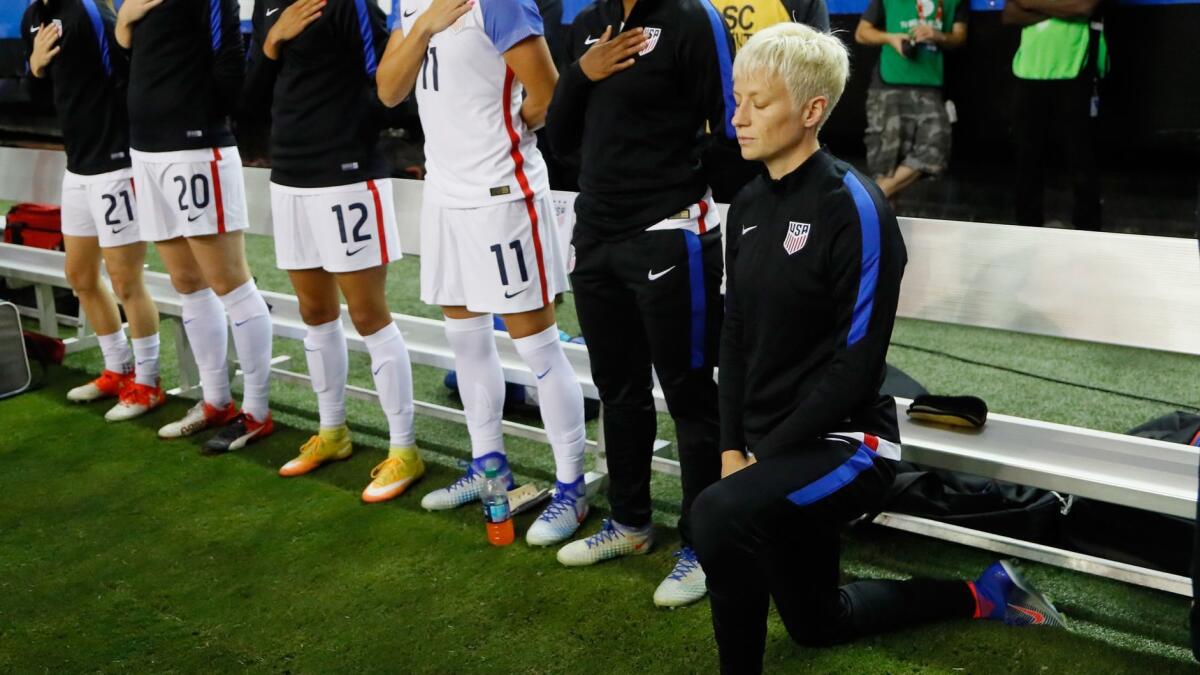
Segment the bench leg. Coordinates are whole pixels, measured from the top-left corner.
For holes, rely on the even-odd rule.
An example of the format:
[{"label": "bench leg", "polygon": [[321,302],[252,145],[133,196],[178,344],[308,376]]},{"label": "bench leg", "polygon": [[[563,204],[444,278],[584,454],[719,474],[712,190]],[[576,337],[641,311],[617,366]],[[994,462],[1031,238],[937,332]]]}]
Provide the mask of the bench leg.
[{"label": "bench leg", "polygon": [[36,301],[41,333],[47,336],[57,338],[59,334],[58,321],[53,287],[45,284],[37,284],[35,287]]}]

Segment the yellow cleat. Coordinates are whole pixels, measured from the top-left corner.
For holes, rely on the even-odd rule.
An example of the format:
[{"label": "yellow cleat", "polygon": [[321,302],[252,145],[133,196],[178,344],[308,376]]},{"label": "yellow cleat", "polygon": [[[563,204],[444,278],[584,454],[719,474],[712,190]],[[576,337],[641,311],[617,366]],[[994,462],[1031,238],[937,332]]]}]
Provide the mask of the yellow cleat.
[{"label": "yellow cleat", "polygon": [[327,462],[345,460],[353,454],[349,429],[345,425],[331,429],[322,428],[318,435],[314,435],[301,447],[299,456],[282,466],[279,471],[279,476],[292,477],[307,474]]},{"label": "yellow cleat", "polygon": [[375,503],[391,500],[401,495],[411,485],[421,478],[425,472],[425,466],[415,447],[401,448],[393,447],[389,453],[389,457],[374,468],[371,474],[373,480],[362,493],[362,501],[369,503]]}]

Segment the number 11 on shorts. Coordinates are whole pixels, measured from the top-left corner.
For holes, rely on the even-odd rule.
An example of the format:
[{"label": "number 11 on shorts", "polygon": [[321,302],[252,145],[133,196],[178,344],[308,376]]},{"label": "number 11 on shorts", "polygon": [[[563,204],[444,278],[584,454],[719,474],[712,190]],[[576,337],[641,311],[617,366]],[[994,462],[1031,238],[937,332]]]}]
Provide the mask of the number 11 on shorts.
[{"label": "number 11 on shorts", "polygon": [[[522,283],[528,282],[529,280],[521,242],[518,240],[514,240],[507,245],[515,252],[518,269]],[[501,284],[505,286],[509,286],[509,282],[502,244],[494,244],[489,248],[494,254],[497,261]]]}]

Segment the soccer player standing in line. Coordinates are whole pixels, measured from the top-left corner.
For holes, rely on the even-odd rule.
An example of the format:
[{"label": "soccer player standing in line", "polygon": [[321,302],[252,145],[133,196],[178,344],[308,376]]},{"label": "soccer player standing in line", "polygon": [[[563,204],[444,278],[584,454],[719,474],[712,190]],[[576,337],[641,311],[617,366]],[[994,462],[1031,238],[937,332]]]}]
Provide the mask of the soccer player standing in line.
[{"label": "soccer player standing in line", "polygon": [[[224,427],[203,446],[206,452],[217,453],[240,448],[273,432],[268,401],[272,336],[269,310],[252,277],[245,258],[243,231],[248,225],[241,160],[227,120],[242,89],[244,64],[237,0],[126,0],[119,11],[115,37],[120,46],[130,51],[129,112],[134,179],[138,191],[137,210],[142,239],[155,242],[175,288],[182,297],[182,318],[200,373],[203,400],[178,421],[160,428],[160,437],[177,439],[217,425]],[[240,413],[232,401],[226,362],[228,315],[244,379],[243,405]]]},{"label": "soccer player standing in line", "polygon": [[842,94],[849,75],[848,51],[838,38],[798,24],[780,24],[756,34],[739,52],[735,66],[737,108],[733,120],[745,159],[764,162],[767,171],[741,190],[728,216],[726,306],[720,357],[722,479],[701,492],[693,507],[696,549],[705,568],[722,673],[761,672],[769,601],[772,597],[790,636],[801,645],[820,646],[932,620],[972,617],[1001,620],[1011,624],[1062,624],[1058,612],[1005,562],[995,563],[974,582],[933,580],[861,581],[838,588],[840,531],[846,523],[880,507],[893,478],[900,448],[894,399],[879,393],[907,254],[896,220],[880,190],[866,177],[820,147],[817,134]]},{"label": "soccer player standing in line", "polygon": [[312,383],[318,399],[320,431],[302,447],[299,456],[280,468],[283,476],[305,475],[325,462],[349,457],[352,450],[345,409],[348,357],[338,290],[346,297],[351,320],[367,345],[379,400],[388,420],[391,446],[388,458],[377,467],[361,498],[368,502],[383,502],[401,495],[426,470],[415,445],[411,364],[406,345],[386,302],[387,265],[401,257],[388,162],[379,146],[383,109],[376,96],[374,77],[387,38],[386,17],[375,2],[364,0],[261,0],[266,5],[256,26],[246,105],[269,105],[272,111],[271,190],[278,267],[288,271],[308,330],[304,343]]},{"label": "soccer player standing in line", "polygon": [[537,379],[541,413],[555,458],[557,484],[552,502],[530,528],[526,540],[535,546],[559,543],[575,533],[588,511],[583,475],[585,433],[583,393],[562,348],[553,305],[555,296],[566,290],[566,271],[558,253],[555,218],[545,163],[536,146],[535,130],[542,126],[557,77],[536,3],[532,0],[402,0],[400,30],[394,33],[377,75],[381,100],[395,106],[415,89],[426,140],[427,175],[422,216],[421,300],[442,307],[447,338],[452,347],[472,444],[473,460],[465,475],[447,487],[428,494],[421,504],[429,510],[453,508],[478,498],[484,482],[483,469],[488,463],[506,464],[501,427],[505,388],[493,327],[493,313],[500,313],[519,353]]},{"label": "soccer player standing in line", "polygon": [[726,24],[708,0],[599,0],[576,17],[568,41],[569,60],[553,96],[547,127],[552,148],[563,157],[581,151],[580,193],[577,199],[572,286],[595,381],[602,400],[613,516],[597,534],[562,547],[557,557],[565,566],[587,565],[622,555],[647,552],[652,545],[650,478],[656,427],[652,372],[656,373],[676,425],[683,494],[680,530],[684,544],[674,570],[655,592],[655,604],[678,607],[704,597],[704,575],[691,548],[690,513],[693,497],[719,477],[717,392],[713,376],[721,314],[720,291],[722,272],[719,220],[700,160],[705,128],[732,141],[731,40]]},{"label": "soccer player standing in line", "polygon": [[[134,204],[136,199],[129,156],[129,134],[125,95],[128,61],[113,47],[115,16],[109,0],[38,0],[26,9],[21,26],[30,75],[37,89],[41,82],[50,82],[66,148],[67,168],[63,178],[61,203],[67,277],[97,335],[106,366],[98,379],[67,392],[69,400],[83,402],[117,396],[120,402],[105,414],[109,421],[132,419],[166,402],[158,377],[159,343],[157,311],[145,288],[141,274],[147,245],[141,241]],[[115,292],[129,319],[133,351],[121,324],[117,304],[102,282],[98,271],[103,259]]]}]

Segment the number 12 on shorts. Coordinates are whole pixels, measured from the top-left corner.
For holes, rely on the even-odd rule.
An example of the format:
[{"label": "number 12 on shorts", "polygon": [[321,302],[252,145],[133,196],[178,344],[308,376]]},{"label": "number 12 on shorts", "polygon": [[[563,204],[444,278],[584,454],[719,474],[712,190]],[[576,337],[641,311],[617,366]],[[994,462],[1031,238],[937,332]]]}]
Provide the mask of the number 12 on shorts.
[{"label": "number 12 on shorts", "polygon": [[[353,203],[346,206],[344,210],[342,205],[335,205],[331,209],[337,218],[341,242],[345,244],[369,241],[373,238],[369,232],[364,233],[363,229],[368,219],[369,211],[365,204],[359,203]],[[346,222],[345,210],[358,214],[358,219],[348,233]]]}]

